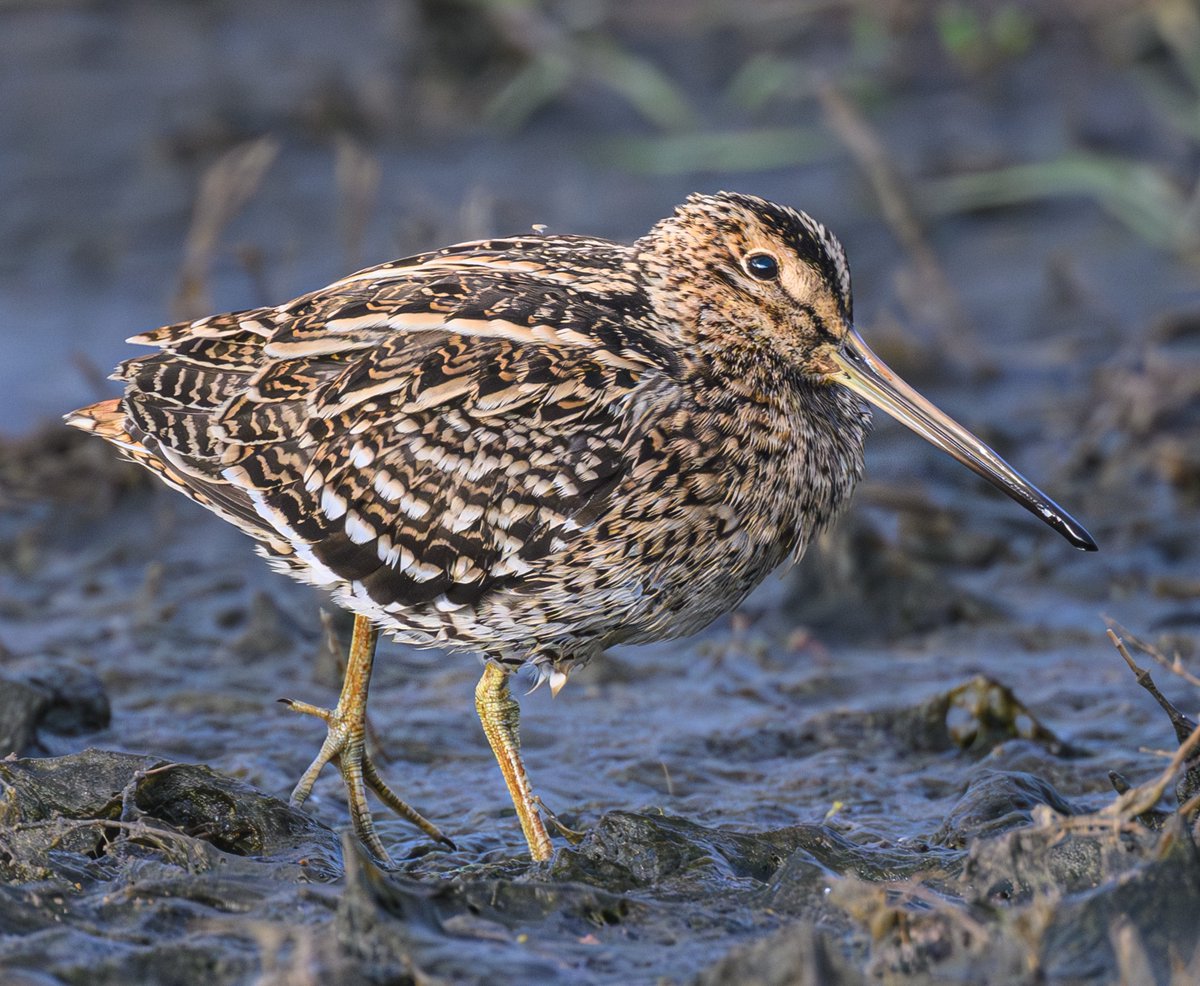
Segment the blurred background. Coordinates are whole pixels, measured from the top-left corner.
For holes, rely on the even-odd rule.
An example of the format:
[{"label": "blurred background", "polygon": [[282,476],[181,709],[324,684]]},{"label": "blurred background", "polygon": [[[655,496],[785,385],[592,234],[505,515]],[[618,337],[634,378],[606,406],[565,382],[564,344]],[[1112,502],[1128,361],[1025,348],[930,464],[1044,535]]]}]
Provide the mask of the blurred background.
[{"label": "blurred background", "polygon": [[[92,744],[206,763],[276,795],[288,791],[318,737],[312,725],[268,707],[276,693],[325,702],[337,685],[336,654],[313,592],[267,573],[240,535],[57,422],[64,412],[117,390],[106,377],[131,334],[177,319],[286,300],[357,268],[456,241],[543,226],[632,242],[692,191],[743,190],[807,210],[837,233],[850,255],[860,332],[899,373],[993,445],[1088,526],[1103,550],[1087,557],[899,426],[881,420],[867,450],[868,476],[846,520],[784,581],[774,581],[698,641],[623,650],[577,674],[561,700],[534,695],[523,732],[535,785],[581,829],[677,815],[697,823],[672,851],[712,861],[719,826],[759,832],[809,819],[865,856],[825,864],[878,882],[961,864],[972,818],[1028,823],[1032,804],[1079,812],[1111,803],[1110,769],[1140,780],[1160,771],[1171,728],[1104,638],[1104,615],[1126,624],[1166,666],[1195,667],[1200,619],[1200,10],[1193,0],[334,0],[0,0],[0,508],[0,563],[0,657],[11,676],[83,667],[103,699],[103,719],[29,749],[67,755]],[[384,838],[419,876],[513,857],[524,851],[469,710],[475,666],[392,647],[378,669],[372,716],[416,805],[449,825],[462,851],[432,855],[401,821],[383,819]],[[746,877],[779,849],[767,831],[759,862],[690,870],[696,885],[607,882],[565,850],[560,876],[655,900],[643,942],[698,942],[682,967],[695,971],[728,951],[734,912],[742,942],[795,915],[816,916],[881,968],[908,969],[910,939],[880,943],[875,912],[825,903],[826,870],[795,891],[783,876]],[[1032,940],[1018,908],[1013,922],[990,931],[996,969],[1032,969],[1027,953],[1064,968],[1064,982],[1145,981],[1100,920]],[[551,914],[533,937],[570,951],[602,981],[639,981],[661,955],[627,950],[617,921],[596,953],[583,931]],[[1141,904],[1113,903],[1147,937],[1179,916],[1179,941],[1193,941],[1200,878],[1185,895],[1152,884]],[[900,727],[955,707],[971,728],[939,746]],[[992,770],[1027,779],[988,802],[957,800]],[[997,733],[971,730],[997,693],[979,673],[1010,685]],[[346,824],[337,779],[309,808],[331,826]],[[1155,667],[1165,691],[1194,708],[1197,680]],[[944,941],[969,980],[977,959],[952,922]],[[481,959],[452,942],[448,968]],[[270,893],[296,894],[296,875],[287,869]],[[613,823],[609,809],[655,806]],[[975,884],[948,890],[973,907]],[[486,962],[504,951],[481,933]],[[625,845],[614,835],[591,858]]]},{"label": "blurred background", "polygon": [[[1020,464],[1118,545],[1143,542],[1133,514],[1144,505],[1161,517],[1200,500],[1200,443],[1194,439],[1200,391],[1200,15],[1193,0],[994,0],[843,0],[639,3],[628,0],[296,0],[292,2],[57,1],[0,3],[0,434],[19,435],[115,388],[105,379],[131,333],[173,320],[285,300],[356,268],[455,241],[544,226],[632,241],[693,190],[741,189],[806,209],[837,231],[850,253],[860,330],[893,366],[1005,452],[1031,442]],[[912,520],[928,504],[915,478],[951,476],[950,495],[981,488],[887,421],[871,450],[871,479],[908,487],[865,494]],[[1018,536],[1032,529],[1005,503],[975,496],[971,508]]]},{"label": "blurred background", "polygon": [[181,317],[283,300],[354,268],[450,241],[527,229],[531,224],[631,240],[693,190],[740,189],[807,209],[840,233],[855,267],[859,320],[870,339],[911,347],[918,370],[988,372],[996,360],[1030,363],[1062,385],[1074,367],[1120,358],[1132,325],[1194,306],[1200,207],[1195,185],[1200,133],[1200,19],[1189,0],[996,1],[842,0],[639,3],[628,0],[478,0],[9,2],[0,7],[0,322],[6,347],[0,381],[3,430],[16,433],[91,397],[133,331]]}]

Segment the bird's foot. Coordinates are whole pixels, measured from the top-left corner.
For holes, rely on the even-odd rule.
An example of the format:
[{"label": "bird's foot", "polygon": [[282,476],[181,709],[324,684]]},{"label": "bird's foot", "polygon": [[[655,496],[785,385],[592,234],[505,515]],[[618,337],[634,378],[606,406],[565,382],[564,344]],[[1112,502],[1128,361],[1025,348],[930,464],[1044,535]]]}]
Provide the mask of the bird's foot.
[{"label": "bird's foot", "polygon": [[320,751],[301,777],[290,797],[291,806],[298,807],[308,798],[318,776],[327,763],[335,760],[345,783],[353,830],[358,838],[379,861],[390,867],[392,861],[376,831],[367,801],[366,788],[371,788],[384,804],[419,828],[433,839],[452,849],[456,848],[455,844],[434,825],[401,798],[384,782],[365,747],[365,714],[361,708],[341,709],[342,702],[333,710],[287,699],[280,699],[293,711],[317,717],[327,724],[327,733]]}]

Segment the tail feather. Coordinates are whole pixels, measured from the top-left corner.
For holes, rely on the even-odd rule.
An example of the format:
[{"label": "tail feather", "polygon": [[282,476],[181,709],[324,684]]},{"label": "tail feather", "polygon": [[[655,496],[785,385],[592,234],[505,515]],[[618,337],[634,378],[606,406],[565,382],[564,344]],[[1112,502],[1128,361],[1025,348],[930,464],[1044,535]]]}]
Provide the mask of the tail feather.
[{"label": "tail feather", "polygon": [[92,404],[74,411],[64,416],[64,420],[67,425],[99,436],[118,446],[135,453],[139,451],[146,455],[145,447],[127,431],[126,415],[120,399],[109,399]]},{"label": "tail feather", "polygon": [[122,399],[109,399],[82,408],[63,416],[66,424],[102,438],[117,447],[125,457],[149,469],[170,485],[190,495],[185,483],[149,448],[129,430],[133,424],[128,417]]},{"label": "tail feather", "polygon": [[242,529],[268,548],[271,554],[285,559],[294,553],[294,548],[262,521],[245,492],[237,489],[215,476],[206,477],[193,469],[172,449],[159,444],[155,436],[148,436],[149,448],[135,434],[143,434],[128,414],[123,399],[109,399],[74,411],[64,416],[65,424],[98,436],[117,447],[124,456],[154,473],[163,482]]}]

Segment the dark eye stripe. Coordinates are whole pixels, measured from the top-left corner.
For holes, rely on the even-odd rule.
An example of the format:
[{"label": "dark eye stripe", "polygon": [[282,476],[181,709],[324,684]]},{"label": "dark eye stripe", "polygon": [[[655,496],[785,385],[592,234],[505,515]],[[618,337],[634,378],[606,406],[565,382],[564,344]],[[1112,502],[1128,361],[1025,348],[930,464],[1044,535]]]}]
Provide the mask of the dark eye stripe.
[{"label": "dark eye stripe", "polygon": [[829,329],[824,320],[816,312],[810,305],[797,305],[798,308],[808,316],[811,320],[814,331],[819,338],[825,341],[835,343],[839,341],[836,335]]}]

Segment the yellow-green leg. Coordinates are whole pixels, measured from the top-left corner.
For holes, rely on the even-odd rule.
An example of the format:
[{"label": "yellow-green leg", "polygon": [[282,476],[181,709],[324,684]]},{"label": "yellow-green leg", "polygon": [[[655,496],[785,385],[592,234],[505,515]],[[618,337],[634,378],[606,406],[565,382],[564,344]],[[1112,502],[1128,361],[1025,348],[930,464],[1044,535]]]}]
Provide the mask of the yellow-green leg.
[{"label": "yellow-green leg", "polygon": [[376,832],[366,797],[366,787],[374,791],[383,803],[418,827],[432,838],[452,848],[454,844],[435,826],[393,792],[381,778],[365,747],[365,726],[366,706],[378,632],[367,618],[356,615],[343,685],[336,708],[331,710],[287,699],[281,700],[296,712],[316,716],[327,724],[327,733],[321,750],[304,773],[290,796],[291,805],[298,807],[307,799],[318,776],[326,764],[335,760],[346,785],[351,820],[356,837],[381,861],[390,865],[391,860]]},{"label": "yellow-green leg", "polygon": [[531,856],[536,862],[551,859],[553,848],[537,807],[520,753],[519,732],[519,705],[510,693],[507,680],[509,673],[497,664],[489,662],[475,690],[476,708],[486,736],[501,769],[528,844]]}]

